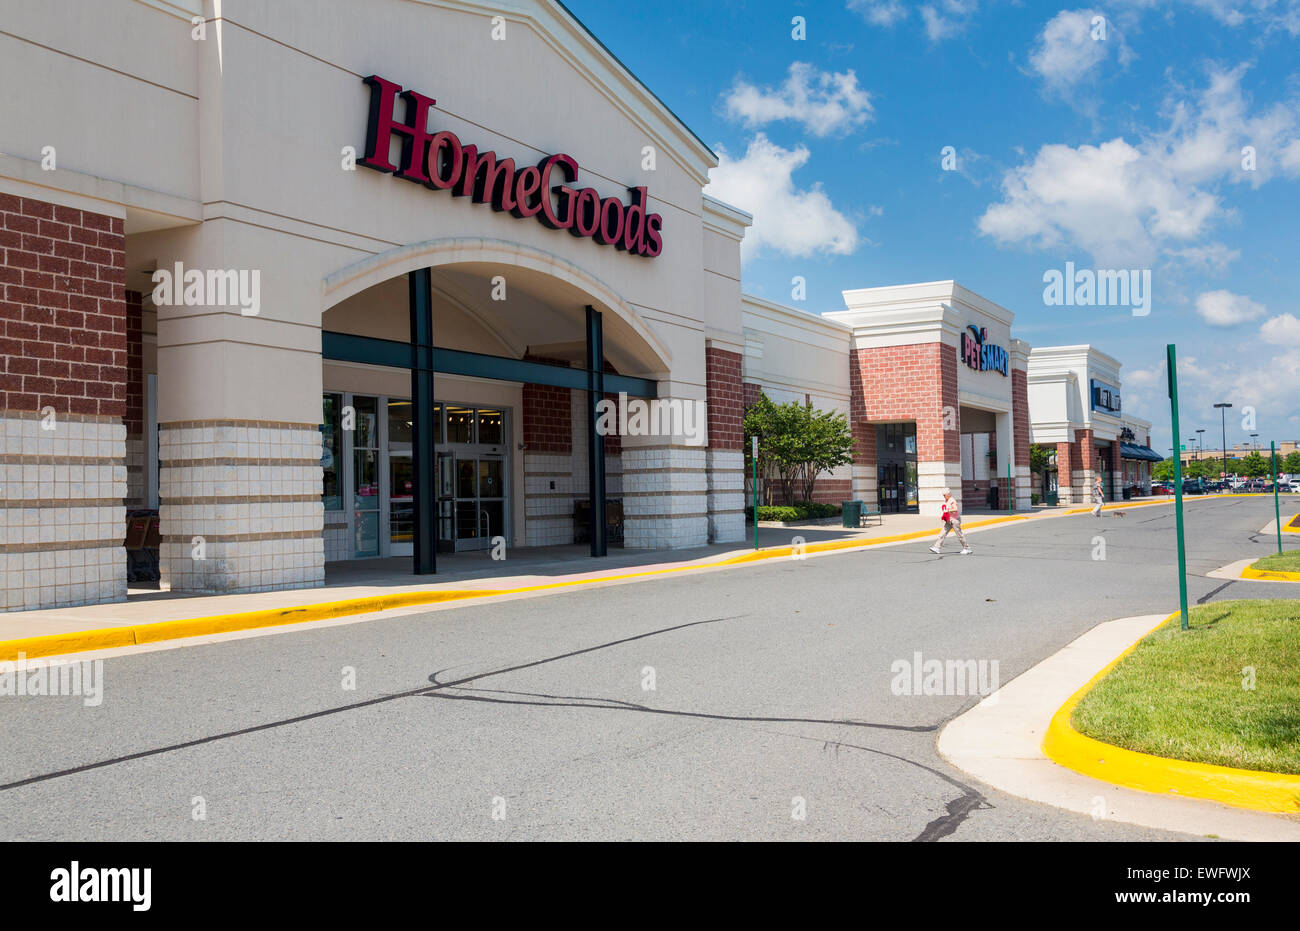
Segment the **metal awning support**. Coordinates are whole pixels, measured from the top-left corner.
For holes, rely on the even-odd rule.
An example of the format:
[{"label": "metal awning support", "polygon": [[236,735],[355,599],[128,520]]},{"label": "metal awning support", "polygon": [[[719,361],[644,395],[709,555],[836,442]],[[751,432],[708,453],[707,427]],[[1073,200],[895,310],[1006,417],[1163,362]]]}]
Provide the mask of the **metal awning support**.
[{"label": "metal awning support", "polygon": [[604,436],[597,432],[598,405],[604,395],[603,348],[602,315],[588,304],[586,310],[586,359],[588,426],[589,508],[591,557],[607,556]]},{"label": "metal awning support", "polygon": [[434,444],[437,433],[434,422],[434,364],[431,273],[429,268],[412,270],[408,276],[411,342],[409,348],[412,408],[413,530],[413,571],[415,575],[436,574],[436,518],[435,459]]}]

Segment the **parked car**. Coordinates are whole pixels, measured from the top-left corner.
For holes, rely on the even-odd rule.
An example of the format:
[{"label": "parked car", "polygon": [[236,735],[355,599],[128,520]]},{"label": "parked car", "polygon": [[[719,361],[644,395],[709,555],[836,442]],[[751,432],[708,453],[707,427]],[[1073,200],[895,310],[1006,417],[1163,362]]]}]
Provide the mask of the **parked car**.
[{"label": "parked car", "polygon": [[1202,494],[1206,493],[1206,484],[1203,478],[1191,478],[1189,479],[1184,479],[1182,491],[1183,495],[1194,494]]},{"label": "parked car", "polygon": [[1169,483],[1157,482],[1152,484],[1151,489],[1151,493],[1153,496],[1158,495],[1164,495],[1173,494],[1173,488]]}]

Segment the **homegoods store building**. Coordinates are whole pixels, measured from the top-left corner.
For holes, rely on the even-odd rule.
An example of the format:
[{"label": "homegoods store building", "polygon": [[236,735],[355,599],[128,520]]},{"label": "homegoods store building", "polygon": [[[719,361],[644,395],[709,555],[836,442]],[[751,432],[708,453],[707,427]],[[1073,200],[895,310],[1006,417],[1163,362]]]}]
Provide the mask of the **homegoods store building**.
[{"label": "homegoods store building", "polygon": [[[415,572],[434,572],[439,552],[573,544],[578,523],[594,556],[610,545],[666,550],[744,538],[742,405],[758,391],[844,411],[853,420],[854,463],[821,480],[824,493],[935,513],[945,484],[984,501],[996,485],[1001,506],[1029,507],[1028,346],[1011,336],[1012,313],[950,281],[845,292],[845,309],[817,317],[742,295],[739,250],[750,216],[703,194],[716,156],[557,2],[520,0],[492,9],[450,0],[101,0],[12,0],[0,25],[0,82],[23,91],[0,100],[0,422],[4,484],[0,571],[5,610],[120,600],[126,596],[125,508],[158,507],[162,583],[179,592],[248,591],[322,584],[327,561],[405,556]],[[651,434],[596,435],[597,400],[703,403],[708,423]]]}]

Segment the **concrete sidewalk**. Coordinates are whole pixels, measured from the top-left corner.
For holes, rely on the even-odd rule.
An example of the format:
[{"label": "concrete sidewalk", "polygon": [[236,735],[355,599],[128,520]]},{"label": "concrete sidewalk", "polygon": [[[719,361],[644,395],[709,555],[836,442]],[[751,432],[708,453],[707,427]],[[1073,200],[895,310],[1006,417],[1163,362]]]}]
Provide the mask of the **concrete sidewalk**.
[{"label": "concrete sidewalk", "polygon": [[952,765],[1000,791],[1093,817],[1223,839],[1261,841],[1300,841],[1300,817],[1249,810],[1194,798],[1145,792],[1100,781],[1058,765],[1046,756],[1042,744],[1052,718],[1061,706],[1099,671],[1165,619],[1162,614],[1124,618],[1102,623],[1015,679],[945,726],[936,742],[940,755]]},{"label": "concrete sidewalk", "polygon": [[[751,524],[749,537],[743,542],[673,550],[642,551],[611,548],[607,557],[593,560],[586,545],[519,548],[509,551],[505,560],[492,560],[489,551],[438,555],[437,575],[413,576],[410,557],[350,561],[327,564],[324,586],[251,593],[200,595],[145,588],[131,588],[126,602],[16,612],[0,615],[0,642],[52,634],[271,610],[282,610],[376,596],[429,591],[506,591],[532,586],[600,580],[639,572],[654,573],[695,567],[702,568],[754,551]],[[876,526],[858,529],[812,524],[784,527],[759,526],[759,548],[789,547],[797,536],[810,545],[835,541],[865,540],[911,533],[937,531],[935,518],[914,514],[890,514]]]},{"label": "concrete sidewalk", "polygon": [[[144,588],[131,589],[125,602],[0,614],[0,659],[46,656],[114,648],[350,617],[355,618],[403,609],[418,610],[472,598],[530,596],[547,589],[560,590],[591,584],[611,584],[682,571],[701,571],[765,559],[789,557],[796,544],[810,557],[876,545],[910,545],[938,535],[938,519],[918,514],[888,514],[876,525],[859,529],[812,522],[803,525],[759,526],[757,551],[751,529],[746,541],[676,550],[643,551],[612,549],[607,557],[593,560],[586,545],[520,548],[510,551],[505,560],[493,560],[489,551],[439,555],[437,575],[413,576],[410,557],[341,562],[328,565],[323,586],[252,593],[199,595]],[[970,508],[964,515],[967,532],[1015,521],[1060,517],[1088,510],[1040,506],[1023,513]],[[1118,502],[1107,509],[1141,505]]]}]

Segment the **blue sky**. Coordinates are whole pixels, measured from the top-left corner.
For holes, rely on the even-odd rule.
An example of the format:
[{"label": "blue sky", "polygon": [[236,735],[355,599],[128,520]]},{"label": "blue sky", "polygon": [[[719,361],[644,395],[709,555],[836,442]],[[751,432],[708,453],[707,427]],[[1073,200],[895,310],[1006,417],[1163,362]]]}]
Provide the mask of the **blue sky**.
[{"label": "blue sky", "polygon": [[[1219,446],[1218,400],[1234,403],[1227,443],[1300,439],[1300,216],[1300,0],[1140,0],[1085,6],[1010,0],[821,0],[817,2],[672,2],[627,5],[598,0],[569,0],[568,7],[722,158],[708,191],[756,215],[744,252],[745,291],[815,313],[841,309],[843,289],[951,278],[1015,312],[1014,334],[1035,346],[1089,342],[1122,361],[1126,410],[1153,421],[1153,446],[1165,453],[1170,445],[1164,368],[1165,344],[1178,344],[1183,442],[1202,426]],[[1152,302],[1146,317],[1119,306],[1047,306],[1043,274],[1069,262],[1077,269],[1150,269]],[[807,279],[806,301],[791,300],[792,277]],[[793,38],[795,16],[805,17],[806,39]],[[956,170],[943,170],[946,146],[956,152]],[[1255,428],[1243,425],[1241,410],[1255,408]]]}]

